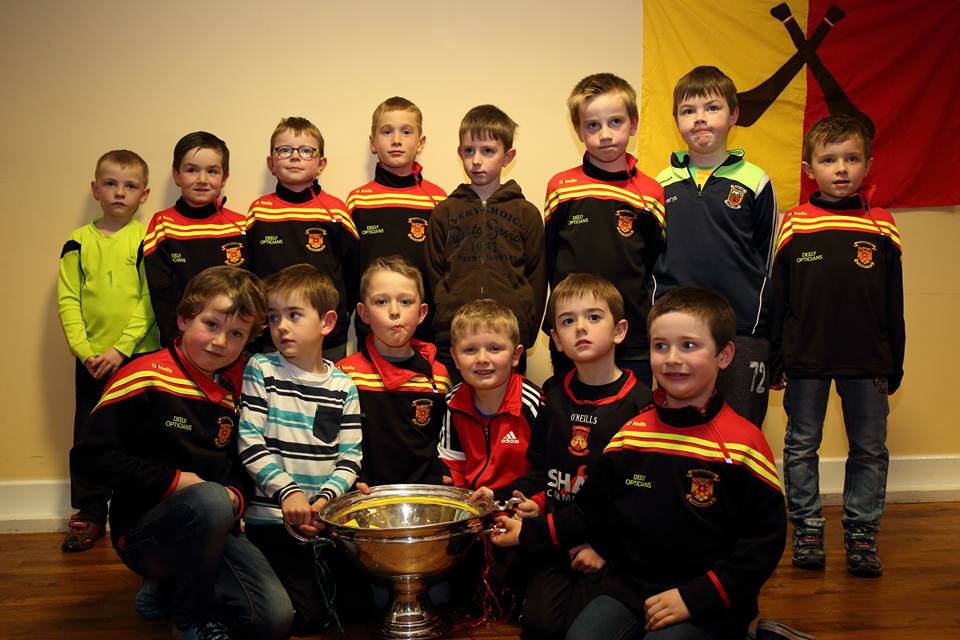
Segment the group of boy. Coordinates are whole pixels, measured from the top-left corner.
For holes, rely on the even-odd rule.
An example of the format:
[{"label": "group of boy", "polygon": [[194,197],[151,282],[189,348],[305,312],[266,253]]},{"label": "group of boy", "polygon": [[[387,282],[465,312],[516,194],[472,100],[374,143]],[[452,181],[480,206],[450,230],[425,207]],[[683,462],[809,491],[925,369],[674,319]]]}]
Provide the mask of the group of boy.
[{"label": "group of boy", "polygon": [[[899,238],[892,218],[859,190],[870,164],[869,136],[852,118],[832,117],[807,132],[803,167],[821,187],[810,203],[787,213],[775,244],[777,206],[767,174],[725,147],[738,113],[734,84],[714,67],[697,67],[674,90],[674,116],[689,151],[678,153],[656,181],[640,173],[626,149],[639,121],[634,89],[613,74],[594,74],[578,83],[568,101],[572,123],[586,150],[582,164],[551,179],[543,219],[513,180],[501,185],[501,172],[514,159],[515,122],[491,104],[473,108],[461,122],[459,153],[469,181],[449,195],[424,180],[416,157],[425,144],[419,108],[402,98],[387,99],[374,113],[369,144],[379,160],[374,181],[351,192],[346,204],[321,189],[318,179],[326,164],[322,135],[307,119],[286,117],[273,133],[267,165],[279,181],[275,192],[255,200],[247,217],[225,209],[221,189],[229,174],[227,145],[204,131],[185,136],[175,148],[173,176],[183,195],[174,206],[155,215],[146,231],[131,217],[148,196],[146,163],[132,152],[112,152],[100,158],[92,188],[105,216],[71,235],[62,255],[59,298],[65,333],[77,359],[77,415],[71,465],[75,513],[63,548],[81,551],[102,535],[111,493],[111,530],[120,558],[146,579],[134,605],[144,617],[170,617],[183,637],[223,638],[230,631],[267,637],[321,628],[333,614],[314,575],[312,552],[296,544],[284,527],[315,535],[323,506],[350,489],[409,482],[449,483],[498,497],[518,496],[520,520],[504,519],[497,545],[522,544],[537,552],[524,561],[524,627],[535,635],[595,638],[596,628],[654,638],[666,628],[709,638],[742,637],[757,611],[757,593],[777,564],[785,535],[782,489],[761,426],[770,385],[787,378],[785,472],[795,565],[822,569],[825,561],[816,459],[830,379],[838,379],[847,429],[861,465],[848,466],[844,519],[848,569],[856,575],[881,575],[876,542],[886,476],[886,399],[902,378],[903,328]],[[542,391],[523,376],[523,359],[539,330],[548,283],[552,289],[545,322],[555,374]],[[266,318],[274,351],[252,356],[240,382],[242,352]],[[337,607],[363,602],[365,590],[343,570]],[[827,336],[819,329],[835,297],[848,303],[841,328]],[[345,355],[349,314],[356,307],[357,352]],[[164,350],[121,363],[155,348],[154,316]],[[832,297],[811,304],[828,284]]]}]

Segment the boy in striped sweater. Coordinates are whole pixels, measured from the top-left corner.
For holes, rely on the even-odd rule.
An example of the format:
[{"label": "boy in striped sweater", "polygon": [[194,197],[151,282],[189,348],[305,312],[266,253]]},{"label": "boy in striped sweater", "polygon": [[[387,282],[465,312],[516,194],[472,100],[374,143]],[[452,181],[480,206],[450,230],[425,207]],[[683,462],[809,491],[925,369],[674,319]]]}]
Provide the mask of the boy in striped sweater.
[{"label": "boy in striped sweater", "polygon": [[[323,341],[336,327],[338,294],[330,278],[311,265],[303,264],[286,267],[266,280],[269,331],[277,352],[252,356],[243,375],[239,445],[241,461],[257,486],[245,519],[247,536],[263,552],[287,590],[295,607],[293,633],[304,634],[322,629],[330,618],[321,586],[316,579],[314,548],[300,544],[284,530],[284,522],[308,535],[315,535],[321,527],[316,514],[330,501],[348,490],[355,482],[360,469],[361,451],[360,408],[355,384],[323,356]],[[340,558],[328,557],[336,565]]]}]

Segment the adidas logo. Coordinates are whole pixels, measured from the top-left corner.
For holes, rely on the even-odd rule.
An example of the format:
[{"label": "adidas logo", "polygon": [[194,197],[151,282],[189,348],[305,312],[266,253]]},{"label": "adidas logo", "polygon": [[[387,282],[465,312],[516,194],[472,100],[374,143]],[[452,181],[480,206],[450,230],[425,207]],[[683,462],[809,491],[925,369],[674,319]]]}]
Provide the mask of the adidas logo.
[{"label": "adidas logo", "polygon": [[500,441],[501,444],[520,444],[520,441],[512,430],[506,434]]}]

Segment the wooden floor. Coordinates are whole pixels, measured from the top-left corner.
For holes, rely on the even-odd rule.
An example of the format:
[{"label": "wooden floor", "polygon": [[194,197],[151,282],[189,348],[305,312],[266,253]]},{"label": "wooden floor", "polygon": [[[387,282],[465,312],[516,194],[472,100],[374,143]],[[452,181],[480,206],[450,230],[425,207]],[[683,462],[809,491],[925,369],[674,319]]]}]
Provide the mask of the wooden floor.
[{"label": "wooden floor", "polygon": [[[880,542],[885,574],[880,580],[851,578],[845,570],[838,508],[829,508],[827,538],[828,567],[825,573],[801,571],[790,566],[789,552],[761,594],[761,613],[826,640],[960,638],[960,503],[889,505]],[[57,638],[99,639],[108,638],[169,639],[169,624],[142,621],[132,609],[132,601],[141,581],[119,562],[109,544],[99,543],[95,549],[79,554],[64,554],[58,549],[63,534],[13,534],[0,536],[0,638],[7,640]],[[519,638],[519,629],[506,624],[475,629],[451,637],[500,639]],[[347,628],[349,638],[367,638],[371,635],[363,628]],[[337,638],[335,633],[316,638]]]}]

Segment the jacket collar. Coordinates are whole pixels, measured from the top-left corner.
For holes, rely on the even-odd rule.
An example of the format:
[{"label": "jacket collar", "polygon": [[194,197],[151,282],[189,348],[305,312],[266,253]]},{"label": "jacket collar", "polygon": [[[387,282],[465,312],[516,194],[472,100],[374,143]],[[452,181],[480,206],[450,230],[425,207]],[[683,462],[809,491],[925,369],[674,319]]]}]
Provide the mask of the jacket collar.
[{"label": "jacket collar", "polygon": [[[675,169],[681,169],[687,171],[690,165],[690,160],[689,151],[675,151],[671,156],[671,166]],[[719,166],[723,167],[727,166],[731,166],[744,160],[744,151],[741,149],[728,150],[728,156]]]},{"label": "jacket collar", "polygon": [[599,406],[621,401],[631,390],[636,385],[637,381],[633,373],[628,369],[623,370],[627,377],[616,395],[607,397],[597,400],[579,399],[574,393],[572,385],[573,378],[576,374],[576,369],[573,369],[564,376],[563,383],[564,390],[567,396],[576,404],[581,404]]},{"label": "jacket collar", "polygon": [[181,349],[181,339],[177,338],[169,349],[174,360],[185,374],[195,383],[209,400],[215,403],[219,403],[229,395],[233,394],[234,404],[238,401],[240,392],[239,383],[244,365],[242,356],[218,373],[228,386],[237,386],[233,390],[229,389],[208,377],[187,359]]},{"label": "jacket collar", "polygon": [[627,162],[627,169],[624,171],[610,172],[600,168],[590,161],[589,154],[585,153],[583,157],[583,171],[589,177],[596,180],[607,182],[621,182],[635,176],[637,172],[636,165],[638,159],[629,153],[625,154]]},{"label": "jacket collar", "polygon": [[[489,205],[523,198],[522,190],[519,185],[515,180],[511,179],[504,183],[487,199],[486,203]],[[448,197],[452,199],[460,199],[481,202],[478,196],[469,183],[463,183],[458,186]]]},{"label": "jacket collar", "polygon": [[654,404],[660,420],[669,426],[676,427],[690,427],[703,425],[714,419],[724,406],[724,401],[716,389],[705,406],[701,408],[694,407],[689,405],[681,408],[671,408],[664,406],[666,399],[666,393],[661,389],[656,389],[653,394]]},{"label": "jacket collar", "polygon": [[208,218],[221,210],[226,201],[225,197],[220,198],[219,202],[216,201],[200,207],[193,207],[186,202],[181,196],[176,202],[174,206],[175,210],[180,214],[185,217],[198,220]]},{"label": "jacket collar", "polygon": [[823,199],[820,191],[813,193],[810,198],[810,203],[819,208],[834,211],[869,211],[869,206],[876,192],[876,185],[863,185],[856,193],[838,201],[828,201]]},{"label": "jacket collar", "polygon": [[[374,337],[372,333],[367,335],[363,350],[364,354],[376,370],[387,389],[394,389],[416,377],[424,374],[419,372],[398,367],[382,356],[377,350],[374,343]],[[435,362],[436,348],[433,344],[412,339],[410,343],[415,355],[422,357],[429,365],[431,372],[430,380],[433,380],[433,366]]]},{"label": "jacket collar", "polygon": [[412,172],[405,176],[399,176],[387,170],[378,162],[375,171],[375,181],[380,184],[392,188],[401,189],[415,187],[422,181],[422,167],[419,163],[414,162]]},{"label": "jacket collar", "polygon": [[[513,370],[507,384],[507,391],[495,415],[502,415],[506,414],[518,417],[522,416],[522,392],[523,376]],[[459,386],[448,403],[448,407],[471,415],[479,421],[483,420],[477,410],[473,397],[473,388],[464,381]]]},{"label": "jacket collar", "polygon": [[317,180],[314,180],[312,185],[298,192],[289,189],[278,182],[276,190],[277,197],[285,202],[295,204],[302,204],[310,201],[317,197],[321,192],[321,188]]}]

